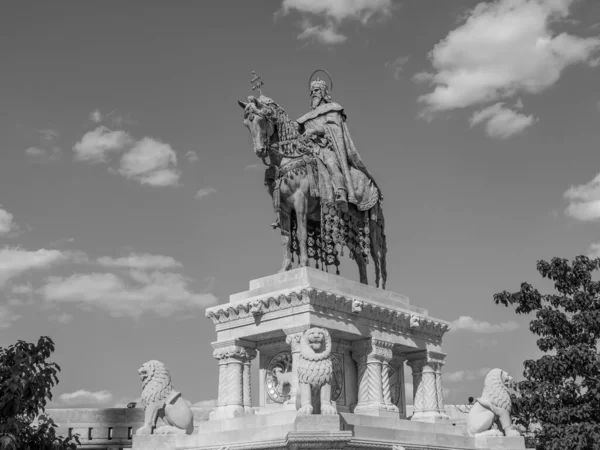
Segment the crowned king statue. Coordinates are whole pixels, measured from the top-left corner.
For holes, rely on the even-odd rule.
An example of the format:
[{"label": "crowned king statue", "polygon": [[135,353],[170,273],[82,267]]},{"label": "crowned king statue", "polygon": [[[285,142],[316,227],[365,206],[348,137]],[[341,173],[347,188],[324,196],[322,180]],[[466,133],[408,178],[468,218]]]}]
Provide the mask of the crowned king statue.
[{"label": "crowned king statue", "polygon": [[[310,82],[311,111],[301,117],[297,121],[300,133],[310,137],[319,144],[320,152],[319,157],[327,166],[335,194],[335,203],[340,210],[345,212],[348,208],[348,202],[360,206],[355,193],[355,187],[357,183],[370,182],[376,186],[375,181],[368,171],[359,154],[351,138],[346,121],[346,115],[342,106],[332,101],[329,87],[325,81],[318,78]],[[352,177],[351,167],[363,173],[366,177]]]}]

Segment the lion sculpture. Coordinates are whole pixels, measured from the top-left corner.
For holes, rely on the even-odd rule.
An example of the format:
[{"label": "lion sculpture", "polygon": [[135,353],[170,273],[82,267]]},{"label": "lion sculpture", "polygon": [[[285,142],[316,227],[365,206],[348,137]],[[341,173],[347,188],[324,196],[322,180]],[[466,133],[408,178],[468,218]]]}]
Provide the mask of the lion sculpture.
[{"label": "lion sculpture", "polygon": [[[316,409],[316,403],[320,403],[320,414],[327,415],[337,414],[336,403],[331,401],[331,390],[333,374],[331,351],[332,344],[329,332],[321,328],[313,327],[303,333],[300,345],[300,355],[298,367],[298,386],[299,404],[297,403],[298,415],[311,415]],[[313,402],[313,394],[317,397],[318,401]]]},{"label": "lion sculpture", "polygon": [[[513,427],[510,416],[512,404],[511,403],[510,392],[513,391],[512,386],[513,378],[506,372],[498,368],[490,370],[485,379],[483,393],[476,401],[470,410],[467,419],[467,431],[470,436],[520,436],[520,433]],[[495,424],[498,429],[493,429]]]},{"label": "lion sculpture", "polygon": [[154,434],[192,434],[194,429],[193,420],[193,414],[189,406],[181,396],[181,394],[174,389],[169,372],[163,363],[154,359],[143,364],[138,370],[142,383],[141,402],[145,410],[144,425],[136,431],[136,435],[152,434],[159,417],[167,424],[156,429]]}]

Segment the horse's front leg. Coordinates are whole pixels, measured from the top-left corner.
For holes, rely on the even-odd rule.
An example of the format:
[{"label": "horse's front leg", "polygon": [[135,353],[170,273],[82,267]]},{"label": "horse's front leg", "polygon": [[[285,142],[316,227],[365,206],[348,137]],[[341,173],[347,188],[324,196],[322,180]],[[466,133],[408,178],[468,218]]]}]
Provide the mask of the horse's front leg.
[{"label": "horse's front leg", "polygon": [[279,272],[284,272],[290,270],[292,266],[291,234],[291,230],[290,215],[282,211],[281,211],[279,216],[280,220],[281,234],[281,242],[283,250],[283,259],[282,266]]},{"label": "horse's front leg", "polygon": [[308,200],[306,195],[302,192],[298,191],[295,196],[294,201],[294,207],[296,212],[297,224],[297,237],[300,250],[299,267],[304,267],[308,265],[307,236],[307,214]]}]

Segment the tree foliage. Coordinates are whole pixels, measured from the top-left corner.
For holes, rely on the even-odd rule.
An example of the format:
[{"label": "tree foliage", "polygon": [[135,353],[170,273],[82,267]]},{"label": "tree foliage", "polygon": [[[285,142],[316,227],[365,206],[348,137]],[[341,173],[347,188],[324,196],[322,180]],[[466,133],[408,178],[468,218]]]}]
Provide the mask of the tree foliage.
[{"label": "tree foliage", "polygon": [[75,437],[64,438],[56,435],[56,425],[44,412],[47,401],[52,399],[51,389],[58,383],[57,373],[61,370],[58,365],[48,360],[55,348],[52,340],[48,337],[41,337],[36,344],[20,341],[6,348],[0,348],[0,450],[12,448],[27,450],[64,450],[76,449],[80,441]]},{"label": "tree foliage", "polygon": [[571,261],[555,257],[549,262],[542,260],[537,262],[537,269],[540,274],[553,282],[556,293],[542,294],[528,283],[522,283],[520,291],[511,293],[505,291],[494,295],[495,304],[513,305],[517,314],[535,313],[535,319],[530,322],[530,331],[538,336],[537,345],[544,355],[536,360],[524,361],[524,380],[519,383],[520,398],[515,399],[516,424],[534,431],[536,448],[540,450],[590,450],[600,448],[600,357],[597,346],[600,335],[600,282],[594,281],[592,276],[600,267],[600,260],[580,256]]}]

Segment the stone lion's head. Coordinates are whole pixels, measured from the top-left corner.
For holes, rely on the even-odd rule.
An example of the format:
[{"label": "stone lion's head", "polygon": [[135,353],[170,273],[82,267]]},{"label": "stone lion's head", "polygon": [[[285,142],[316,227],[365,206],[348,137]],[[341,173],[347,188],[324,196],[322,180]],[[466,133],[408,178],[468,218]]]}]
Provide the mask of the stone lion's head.
[{"label": "stone lion's head", "polygon": [[313,388],[321,387],[325,383],[331,382],[332,374],[332,363],[330,358],[332,345],[331,337],[329,333],[326,329],[314,327],[307,330],[303,333],[300,344],[300,358],[298,366],[298,379],[300,383],[307,383]]},{"label": "stone lion's head", "polygon": [[161,395],[171,390],[171,378],[169,372],[166,367],[162,362],[155,360],[150,360],[145,363],[138,369],[138,373],[142,381],[142,402],[145,403],[154,399],[157,393]]},{"label": "stone lion's head", "polygon": [[152,378],[157,368],[166,368],[162,362],[155,360],[150,360],[145,363],[138,369],[138,373],[143,383]]},{"label": "stone lion's head", "polygon": [[317,353],[322,353],[325,349],[325,336],[323,332],[320,328],[313,328],[308,330],[307,335],[307,339],[308,345]]},{"label": "stone lion's head", "polygon": [[487,375],[484,382],[484,387],[482,397],[484,397],[491,401],[496,406],[502,408],[510,412],[511,408],[511,404],[510,393],[514,391],[514,385],[513,378],[504,370],[496,368],[491,370]]}]

